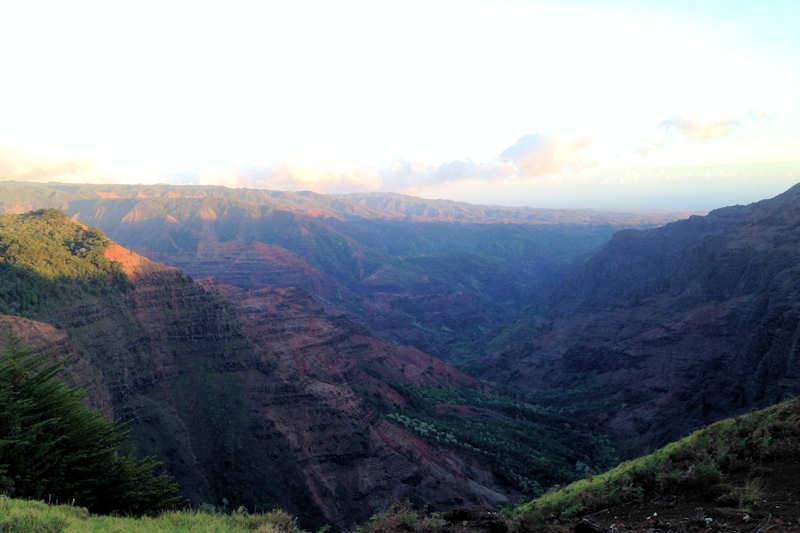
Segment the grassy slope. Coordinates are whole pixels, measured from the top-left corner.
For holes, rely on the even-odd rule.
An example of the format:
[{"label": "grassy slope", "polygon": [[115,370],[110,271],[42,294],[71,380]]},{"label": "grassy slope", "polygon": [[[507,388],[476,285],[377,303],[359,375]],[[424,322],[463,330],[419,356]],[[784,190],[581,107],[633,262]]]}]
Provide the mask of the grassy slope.
[{"label": "grassy slope", "polygon": [[61,505],[56,506],[34,501],[12,499],[0,495],[0,531],[11,533],[55,533],[84,532],[109,533],[113,532],[138,533],[163,532],[207,532],[232,533],[247,532],[270,533],[301,533],[292,517],[281,511],[255,515],[237,514],[221,514],[189,511],[165,513],[157,517],[133,518],[91,515],[83,508]]},{"label": "grassy slope", "polygon": [[106,295],[127,290],[128,282],[119,266],[103,256],[109,241],[100,230],[86,228],[73,223],[62,212],[47,209],[20,215],[0,215],[0,312],[18,314],[27,316],[43,305],[54,303],[58,306],[86,295]]},{"label": "grassy slope", "polygon": [[649,455],[623,463],[606,473],[581,480],[518,507],[515,512],[531,522],[536,523],[551,518],[571,519],[596,511],[621,505],[650,501],[665,495],[689,496],[714,494],[716,498],[738,499],[741,506],[747,506],[747,486],[741,486],[733,480],[750,479],[759,467],[767,465],[777,468],[787,460],[797,460],[800,456],[800,397],[763,410],[724,420],[696,432]]}]

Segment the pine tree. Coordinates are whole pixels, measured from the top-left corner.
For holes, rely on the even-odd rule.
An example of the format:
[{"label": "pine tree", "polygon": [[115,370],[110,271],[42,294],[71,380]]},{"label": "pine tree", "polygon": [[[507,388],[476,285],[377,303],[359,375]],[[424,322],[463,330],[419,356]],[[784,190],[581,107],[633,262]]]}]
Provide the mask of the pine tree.
[{"label": "pine tree", "polygon": [[16,339],[10,338],[0,354],[0,491],[13,496],[82,505],[94,512],[105,513],[143,514],[175,506],[179,503],[178,487],[169,476],[156,473],[161,463],[151,458],[139,459],[119,452],[127,434],[120,425],[109,421],[84,405],[85,393],[80,389],[67,387],[59,378],[64,366],[25,348]]}]

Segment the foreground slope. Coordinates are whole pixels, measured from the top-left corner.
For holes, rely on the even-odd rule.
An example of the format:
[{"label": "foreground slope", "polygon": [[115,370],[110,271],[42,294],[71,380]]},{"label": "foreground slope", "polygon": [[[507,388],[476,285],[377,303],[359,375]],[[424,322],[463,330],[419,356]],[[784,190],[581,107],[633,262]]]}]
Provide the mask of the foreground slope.
[{"label": "foreground slope", "polygon": [[108,533],[112,532],[125,533],[191,533],[200,532],[233,533],[257,532],[262,533],[301,533],[293,518],[281,511],[274,511],[266,514],[250,515],[236,513],[227,515],[223,514],[188,511],[165,513],[156,517],[128,518],[124,517],[91,515],[85,509],[66,505],[48,505],[42,502],[14,499],[0,496],[0,530],[10,533]]},{"label": "foreground slope", "polygon": [[19,212],[42,207],[56,207],[88,224],[102,228],[113,239],[143,255],[174,266],[195,277],[212,276],[240,288],[299,287],[338,305],[380,335],[452,361],[468,360],[478,354],[490,331],[515,317],[520,310],[538,299],[541,285],[566,262],[605,243],[618,228],[656,225],[677,218],[680,214],[645,214],[584,210],[556,210],[483,206],[389,194],[349,195],[342,196],[212,187],[87,185],[0,183],[0,211]]},{"label": "foreground slope", "polygon": [[643,453],[708,423],[753,407],[772,404],[800,391],[800,185],[781,195],[751,205],[730,207],[651,230],[619,231],[609,243],[582,263],[554,295],[551,311],[517,323],[492,342],[493,353],[475,369],[481,374],[505,383],[511,382],[544,401],[550,401],[621,436],[629,441],[629,453]]},{"label": "foreground slope", "polygon": [[646,531],[659,530],[688,531],[704,529],[744,531],[800,531],[800,400],[794,399],[766,409],[719,422],[665,447],[650,455],[624,463],[606,473],[582,480],[523,505],[516,510],[528,527],[538,528],[550,523],[553,530],[587,516],[598,525],[618,531]]},{"label": "foreground slope", "polygon": [[39,349],[76,358],[73,379],[89,387],[95,404],[109,415],[131,423],[132,439],[142,453],[161,457],[192,502],[265,510],[279,504],[309,525],[354,523],[404,498],[437,509],[474,504],[502,504],[575,477],[607,461],[607,443],[570,419],[502,395],[424,352],[375,338],[343,314],[300,289],[242,289],[212,281],[197,284],[176,269],[154,263],[108,240],[101,232],[77,224],[55,210],[0,216],[0,322]]}]

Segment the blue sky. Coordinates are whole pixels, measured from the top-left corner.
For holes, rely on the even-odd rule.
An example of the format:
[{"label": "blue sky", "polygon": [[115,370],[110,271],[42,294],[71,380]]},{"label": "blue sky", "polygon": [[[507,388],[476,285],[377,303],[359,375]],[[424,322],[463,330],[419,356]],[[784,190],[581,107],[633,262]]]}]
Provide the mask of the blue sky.
[{"label": "blue sky", "polygon": [[800,36],[800,3],[777,1],[500,1],[180,2],[33,2],[3,3],[0,54],[6,77],[0,89],[0,179],[196,183],[330,192],[389,191],[496,204],[664,209],[699,209],[751,201],[780,192],[800,179]]}]

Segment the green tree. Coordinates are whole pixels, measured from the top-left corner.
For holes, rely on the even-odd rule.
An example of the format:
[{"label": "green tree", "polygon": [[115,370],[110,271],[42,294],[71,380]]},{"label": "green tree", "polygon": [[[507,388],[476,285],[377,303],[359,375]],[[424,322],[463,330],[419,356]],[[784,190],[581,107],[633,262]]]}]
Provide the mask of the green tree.
[{"label": "green tree", "polygon": [[168,475],[155,473],[161,464],[153,458],[140,459],[121,453],[120,448],[126,436],[125,430],[84,405],[85,393],[80,389],[70,388],[59,379],[63,366],[22,346],[17,339],[9,337],[6,347],[0,351],[0,490],[8,495],[64,503],[74,503],[99,513],[143,514],[175,506],[179,503],[178,487]]}]

